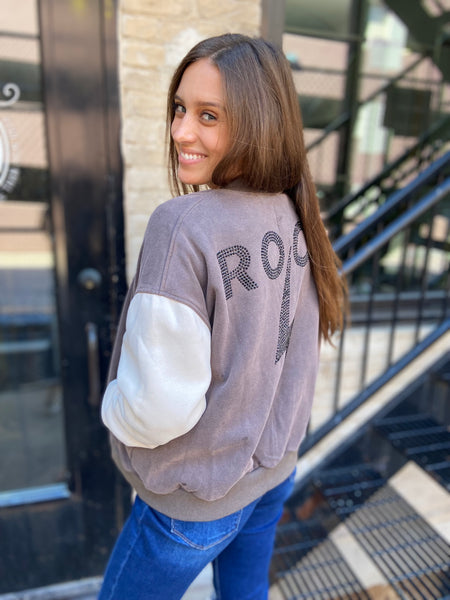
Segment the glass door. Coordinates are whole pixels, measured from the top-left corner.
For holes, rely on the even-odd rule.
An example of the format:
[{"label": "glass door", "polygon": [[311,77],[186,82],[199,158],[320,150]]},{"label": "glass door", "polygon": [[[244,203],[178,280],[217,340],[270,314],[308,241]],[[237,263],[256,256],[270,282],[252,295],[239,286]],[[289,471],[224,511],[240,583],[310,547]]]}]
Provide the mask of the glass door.
[{"label": "glass door", "polygon": [[2,88],[0,99],[0,386],[0,507],[16,505],[39,495],[62,497],[68,494],[64,435],[64,409],[59,366],[58,331],[54,258],[51,232],[49,172],[40,71],[41,67],[36,2],[23,0],[18,11],[8,1],[1,4],[0,68]]},{"label": "glass door", "polygon": [[0,594],[101,574],[128,505],[128,491],[111,463],[106,432],[100,421],[99,409],[118,315],[125,290],[116,51],[115,4],[109,0],[79,2],[52,0],[1,0],[0,11]]}]

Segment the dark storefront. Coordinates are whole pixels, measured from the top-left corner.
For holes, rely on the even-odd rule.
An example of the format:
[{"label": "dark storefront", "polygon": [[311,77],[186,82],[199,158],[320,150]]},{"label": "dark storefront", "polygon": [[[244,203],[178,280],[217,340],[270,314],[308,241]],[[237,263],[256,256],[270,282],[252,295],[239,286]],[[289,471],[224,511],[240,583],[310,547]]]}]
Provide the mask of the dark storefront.
[{"label": "dark storefront", "polygon": [[118,313],[125,288],[117,72],[116,4],[111,0],[22,0],[16,3],[7,0],[0,9],[0,495],[0,594],[101,573],[127,506],[127,493],[111,464],[106,434],[99,417],[99,404]]}]

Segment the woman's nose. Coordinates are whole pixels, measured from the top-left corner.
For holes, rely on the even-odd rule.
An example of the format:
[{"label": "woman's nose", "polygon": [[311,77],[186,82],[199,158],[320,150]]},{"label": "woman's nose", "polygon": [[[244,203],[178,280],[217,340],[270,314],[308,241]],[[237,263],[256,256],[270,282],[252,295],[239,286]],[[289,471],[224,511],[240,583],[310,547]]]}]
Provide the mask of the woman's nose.
[{"label": "woman's nose", "polygon": [[172,123],[171,133],[174,140],[179,143],[188,142],[195,140],[196,135],[195,130],[195,126],[191,117],[186,114],[181,118],[175,118]]}]

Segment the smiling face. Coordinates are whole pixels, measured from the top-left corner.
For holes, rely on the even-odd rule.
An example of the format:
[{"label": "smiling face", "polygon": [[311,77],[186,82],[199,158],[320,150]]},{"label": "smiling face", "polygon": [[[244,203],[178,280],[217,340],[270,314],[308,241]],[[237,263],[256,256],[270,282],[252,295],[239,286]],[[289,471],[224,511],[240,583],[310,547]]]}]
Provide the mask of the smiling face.
[{"label": "smiling face", "polygon": [[181,182],[188,185],[211,184],[212,173],[225,154],[229,146],[229,134],[225,111],[225,102],[220,72],[216,66],[205,57],[188,66],[184,72],[174,98],[174,116],[171,126],[171,133],[178,155],[178,177]]}]

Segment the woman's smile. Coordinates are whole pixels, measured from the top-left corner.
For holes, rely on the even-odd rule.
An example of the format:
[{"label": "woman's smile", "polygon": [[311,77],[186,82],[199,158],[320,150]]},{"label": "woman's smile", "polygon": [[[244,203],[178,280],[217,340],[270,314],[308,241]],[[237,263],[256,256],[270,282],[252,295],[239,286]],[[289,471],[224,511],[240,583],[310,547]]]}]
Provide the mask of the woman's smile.
[{"label": "woman's smile", "polygon": [[194,153],[190,152],[180,151],[179,156],[179,158],[180,162],[189,163],[197,162],[202,160],[206,158],[207,157],[203,154]]}]

